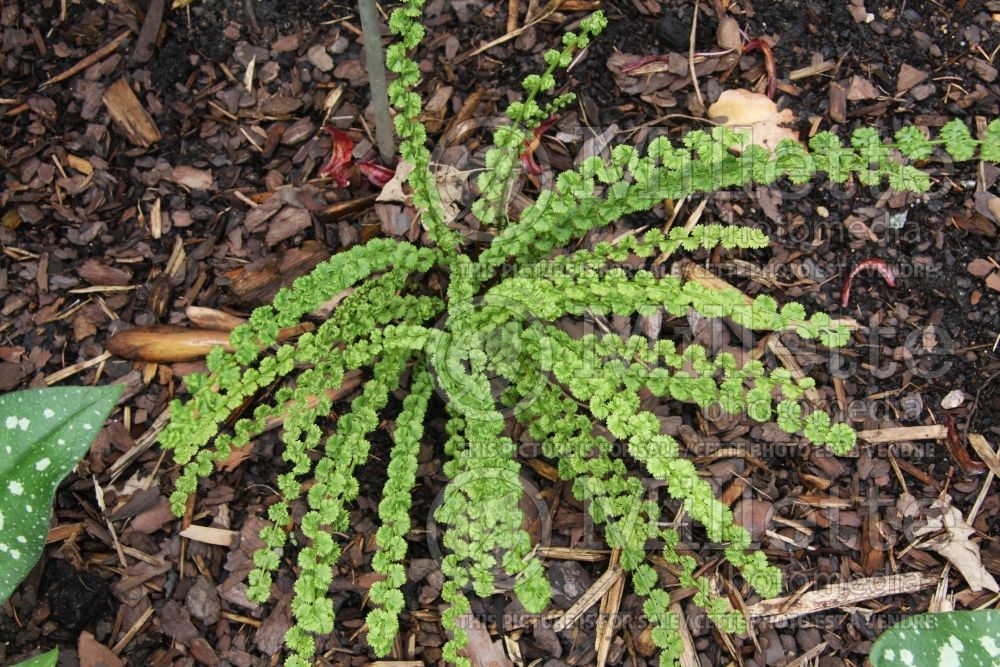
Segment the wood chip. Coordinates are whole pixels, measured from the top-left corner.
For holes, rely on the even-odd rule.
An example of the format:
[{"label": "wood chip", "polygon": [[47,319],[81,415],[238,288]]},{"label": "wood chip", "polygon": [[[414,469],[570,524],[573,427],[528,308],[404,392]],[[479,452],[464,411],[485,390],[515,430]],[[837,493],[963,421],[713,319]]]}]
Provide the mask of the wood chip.
[{"label": "wood chip", "polygon": [[586,562],[599,562],[607,559],[610,554],[610,550],[588,549],[561,547],[540,547],[537,552],[540,557],[556,560],[566,560]]},{"label": "wood chip", "polygon": [[904,93],[928,78],[928,73],[917,69],[904,62],[901,66],[897,81],[897,85],[896,94]]},{"label": "wood chip", "polygon": [[102,100],[111,117],[119,128],[131,143],[143,147],[148,147],[163,139],[152,118],[139,101],[126,80],[123,78],[108,86],[103,95]]},{"label": "wood chip", "polygon": [[977,433],[968,433],[968,439],[969,443],[980,458],[997,477],[1000,477],[1000,458],[985,437]]},{"label": "wood chip", "polygon": [[873,99],[878,97],[879,93],[875,86],[867,78],[856,75],[851,78],[847,93],[847,99],[853,101]]},{"label": "wood chip", "polygon": [[966,270],[972,275],[978,278],[983,278],[987,276],[997,268],[993,263],[986,259],[982,258],[977,258],[968,263]]},{"label": "wood chip", "polygon": [[207,190],[212,188],[213,183],[213,178],[211,172],[193,167],[188,165],[180,165],[172,169],[169,176],[170,180],[190,188]]},{"label": "wood chip", "polygon": [[794,81],[818,75],[834,69],[836,65],[833,61],[824,61],[812,65],[794,70],[789,73],[789,80]]},{"label": "wood chip", "polygon": [[180,532],[181,536],[194,541],[220,546],[232,546],[238,534],[236,531],[197,525],[193,524]]},{"label": "wood chip", "polygon": [[847,110],[846,106],[847,96],[846,89],[840,84],[835,82],[831,82],[829,88],[829,115],[832,121],[836,123],[844,123],[847,119]]}]

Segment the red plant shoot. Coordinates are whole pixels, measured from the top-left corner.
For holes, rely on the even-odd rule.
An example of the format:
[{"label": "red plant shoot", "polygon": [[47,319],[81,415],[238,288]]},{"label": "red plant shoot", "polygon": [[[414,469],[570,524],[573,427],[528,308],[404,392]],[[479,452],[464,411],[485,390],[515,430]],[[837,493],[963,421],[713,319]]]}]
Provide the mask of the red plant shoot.
[{"label": "red plant shoot", "polygon": [[534,131],[534,137],[529,141],[525,141],[525,149],[521,155],[523,169],[528,173],[536,176],[542,174],[542,168],[537,162],[534,157],[534,152],[540,144],[542,134],[558,121],[557,115],[550,118],[538,126]]},{"label": "red plant shoot", "polygon": [[373,185],[379,188],[383,188],[392,178],[395,174],[395,170],[369,161],[359,161],[357,165],[359,169]]},{"label": "red plant shoot", "polygon": [[879,272],[889,287],[895,287],[895,276],[890,266],[884,261],[880,259],[866,259],[858,264],[850,273],[842,288],[841,301],[841,307],[846,308],[849,302],[852,284],[855,278],[861,270],[873,269]]},{"label": "red plant shoot", "polygon": [[319,174],[331,177],[338,187],[347,187],[349,184],[351,156],[354,145],[353,139],[344,131],[328,127],[324,127],[323,131],[331,136],[332,140],[331,158],[321,167]]},{"label": "red plant shoot", "polygon": [[948,437],[944,439],[949,452],[956,461],[963,472],[967,475],[980,475],[988,472],[988,467],[984,462],[973,460],[962,443],[958,435],[953,418],[950,414],[946,414],[944,417],[948,432]]},{"label": "red plant shoot", "polygon": [[776,68],[773,52],[770,45],[766,40],[757,38],[749,41],[743,48],[743,54],[751,53],[756,50],[760,50],[764,57],[765,69],[767,77],[767,96],[773,100],[775,94],[777,81]]}]

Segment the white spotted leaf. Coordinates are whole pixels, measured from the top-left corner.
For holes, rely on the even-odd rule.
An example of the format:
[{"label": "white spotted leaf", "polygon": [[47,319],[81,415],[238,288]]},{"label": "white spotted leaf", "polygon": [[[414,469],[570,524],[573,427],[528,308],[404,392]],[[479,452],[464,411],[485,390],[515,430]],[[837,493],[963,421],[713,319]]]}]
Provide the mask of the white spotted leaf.
[{"label": "white spotted leaf", "polygon": [[903,619],[880,636],[873,646],[869,657],[873,667],[995,667],[1000,664],[1000,611],[985,609],[973,611],[957,611],[921,614]]},{"label": "white spotted leaf", "polygon": [[28,659],[13,666],[14,667],[55,667],[59,656],[59,652],[58,649],[53,649],[47,652]]},{"label": "white spotted leaf", "polygon": [[56,488],[88,450],[122,392],[123,386],[73,387],[29,390],[0,395],[0,602],[4,601],[32,568],[40,555],[49,526],[50,510]]}]

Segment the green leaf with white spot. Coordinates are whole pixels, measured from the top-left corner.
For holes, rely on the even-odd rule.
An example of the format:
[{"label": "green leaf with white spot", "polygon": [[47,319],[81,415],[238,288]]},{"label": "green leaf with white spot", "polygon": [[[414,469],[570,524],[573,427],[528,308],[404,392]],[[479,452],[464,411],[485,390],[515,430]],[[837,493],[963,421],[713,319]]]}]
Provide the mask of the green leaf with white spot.
[{"label": "green leaf with white spot", "polygon": [[59,653],[58,649],[53,649],[49,651],[12,666],[13,667],[55,667],[58,659]]},{"label": "green leaf with white spot", "polygon": [[994,667],[1000,663],[1000,611],[987,609],[972,611],[957,611],[938,613],[926,613],[904,619],[881,635],[872,647],[870,658],[873,667]]},{"label": "green leaf with white spot", "polygon": [[41,553],[49,525],[50,509],[56,488],[87,451],[122,392],[122,386],[35,389],[0,395],[0,602],[6,600],[20,582],[31,570]]}]

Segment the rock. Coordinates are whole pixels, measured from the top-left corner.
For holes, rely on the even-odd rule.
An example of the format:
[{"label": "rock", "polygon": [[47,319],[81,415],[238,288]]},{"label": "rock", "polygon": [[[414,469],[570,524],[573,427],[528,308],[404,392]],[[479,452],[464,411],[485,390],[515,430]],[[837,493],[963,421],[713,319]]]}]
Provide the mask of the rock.
[{"label": "rock", "polygon": [[874,15],[866,10],[863,0],[852,0],[848,7],[849,12],[856,23],[871,23],[874,19]]},{"label": "rock", "polygon": [[334,55],[338,55],[346,51],[350,44],[350,41],[344,35],[340,35],[333,42],[328,49],[328,52]]},{"label": "rock", "polygon": [[558,637],[549,623],[535,623],[533,630],[534,643],[545,652],[544,653],[552,658],[560,658],[562,655],[562,647]]},{"label": "rock", "polygon": [[769,667],[784,663],[785,659],[784,649],[779,636],[773,628],[758,634],[759,643],[763,651],[764,664]]},{"label": "rock", "polygon": [[312,65],[323,72],[328,72],[334,69],[334,62],[324,46],[320,43],[309,48],[307,52],[307,58]]},{"label": "rock", "polygon": [[651,657],[657,648],[652,637],[652,625],[647,625],[635,638],[635,646],[637,653],[643,657]]},{"label": "rock", "polygon": [[953,409],[962,405],[965,400],[965,394],[960,390],[955,389],[949,392],[941,401],[941,407],[945,409]]},{"label": "rock", "polygon": [[672,12],[665,12],[661,20],[657,25],[657,33],[667,46],[676,51],[687,51],[690,39],[690,24],[682,20]]},{"label": "rock", "polygon": [[916,101],[921,101],[933,95],[936,91],[936,87],[931,83],[926,83],[919,85],[910,90],[910,94]]},{"label": "rock", "polygon": [[552,590],[552,600],[555,605],[564,609],[569,608],[581,596],[587,591],[591,584],[590,577],[578,562],[572,561],[561,561],[550,567],[547,574]]},{"label": "rock", "polygon": [[979,257],[971,261],[964,269],[978,278],[984,278],[989,275],[996,268],[990,260]]},{"label": "rock", "polygon": [[796,635],[796,639],[802,651],[808,650],[820,643],[822,640],[819,630],[815,628],[804,627],[797,631]]}]

